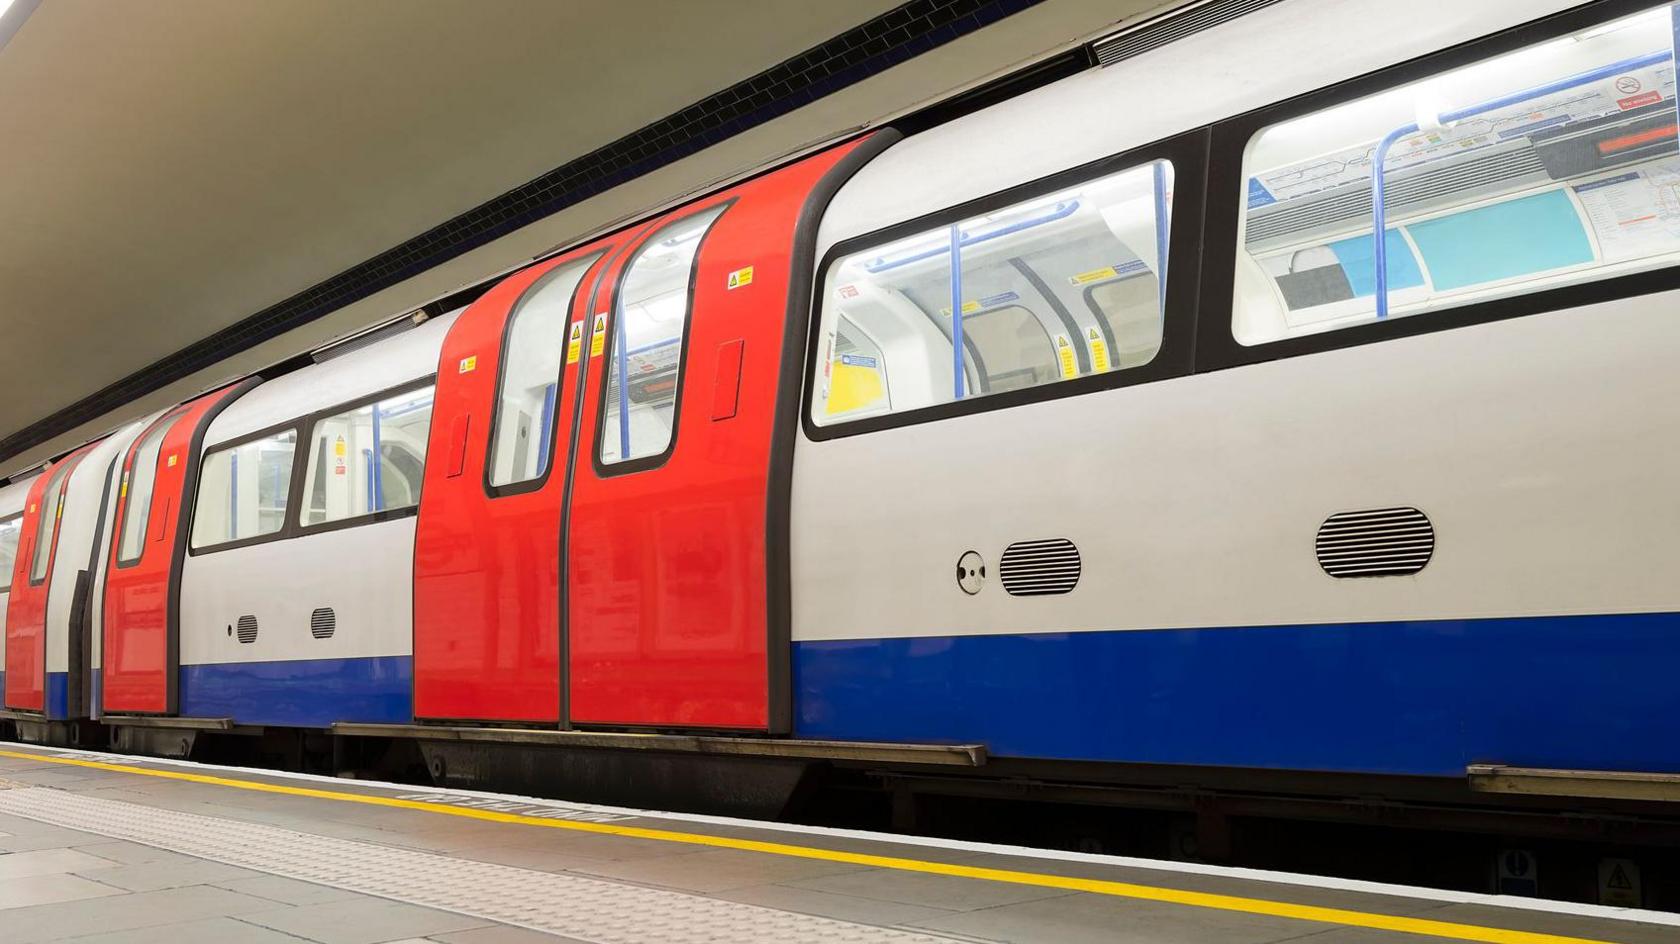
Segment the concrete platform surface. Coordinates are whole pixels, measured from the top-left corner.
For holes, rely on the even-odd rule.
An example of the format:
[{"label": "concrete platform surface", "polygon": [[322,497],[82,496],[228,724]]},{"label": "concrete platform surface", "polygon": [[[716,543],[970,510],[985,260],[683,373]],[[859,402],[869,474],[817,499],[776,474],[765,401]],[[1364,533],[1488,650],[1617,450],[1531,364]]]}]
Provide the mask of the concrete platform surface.
[{"label": "concrete platform surface", "polygon": [[534,944],[538,942],[951,942],[1214,944],[1376,944],[1451,940],[1523,944],[1680,942],[1680,916],[1217,868],[671,814],[41,748],[0,743],[0,943],[75,941],[91,944],[316,942],[320,944]]}]

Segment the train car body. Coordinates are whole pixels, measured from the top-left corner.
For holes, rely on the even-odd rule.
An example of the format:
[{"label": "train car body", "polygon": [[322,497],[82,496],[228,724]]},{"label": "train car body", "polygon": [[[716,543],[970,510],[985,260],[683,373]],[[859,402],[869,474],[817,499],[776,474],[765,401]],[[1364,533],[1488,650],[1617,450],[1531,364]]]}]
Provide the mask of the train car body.
[{"label": "train car body", "polygon": [[[392,738],[471,730],[673,732],[730,737],[745,754],[777,741],[982,746],[994,757],[1027,761],[1461,779],[1470,764],[1680,773],[1680,708],[1666,670],[1679,630],[1674,371],[1680,348],[1680,182],[1672,7],[1620,2],[1287,2],[905,134],[886,128],[832,146],[555,254],[491,285],[463,309],[396,325],[295,370],[218,389],[89,446],[0,493],[0,553],[11,521],[19,543],[6,616],[6,705],[15,717],[251,729],[380,726]],[[83,570],[99,607],[85,698],[75,679],[71,605]]]}]

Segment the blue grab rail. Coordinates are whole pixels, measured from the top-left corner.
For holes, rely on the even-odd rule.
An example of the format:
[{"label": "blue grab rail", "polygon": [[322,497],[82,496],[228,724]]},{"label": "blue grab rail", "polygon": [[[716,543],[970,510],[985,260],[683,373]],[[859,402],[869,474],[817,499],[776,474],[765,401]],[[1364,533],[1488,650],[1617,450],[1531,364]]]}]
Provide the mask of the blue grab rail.
[{"label": "blue grab rail", "polygon": [[1168,245],[1169,223],[1166,199],[1165,166],[1163,161],[1156,161],[1153,165],[1154,210],[1155,218],[1155,238],[1157,255],[1158,303],[1163,313],[1167,281]]},{"label": "blue grab rail", "polygon": [[[1437,116],[1437,123],[1444,125],[1585,84],[1611,77],[1630,70],[1659,64],[1674,59],[1674,53],[1671,49],[1620,61],[1558,80]],[[1372,163],[1373,239],[1376,317],[1383,320],[1388,314],[1388,304],[1385,190],[1385,165],[1389,150],[1402,138],[1420,131],[1420,125],[1413,123],[1390,132],[1379,141]]]},{"label": "blue grab rail", "polygon": [[964,398],[964,367],[961,248],[964,239],[959,224],[952,224],[950,228],[950,244],[947,250],[951,254],[950,271],[950,287],[952,310],[952,335],[954,386],[954,399],[959,401]]}]

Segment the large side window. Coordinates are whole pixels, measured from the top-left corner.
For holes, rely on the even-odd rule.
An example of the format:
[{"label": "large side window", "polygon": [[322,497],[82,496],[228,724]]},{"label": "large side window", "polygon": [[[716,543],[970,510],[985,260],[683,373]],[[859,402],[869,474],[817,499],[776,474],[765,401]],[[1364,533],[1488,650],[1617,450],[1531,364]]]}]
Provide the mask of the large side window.
[{"label": "large side window", "polygon": [[194,513],[191,545],[195,550],[277,533],[284,528],[297,438],[296,429],[287,429],[208,453],[203,459]]},{"label": "large side window", "polygon": [[62,507],[62,500],[67,477],[74,463],[64,461],[53,474],[40,505],[36,537],[30,564],[30,583],[34,585],[44,581],[49,571],[53,547]]},{"label": "large side window", "polygon": [[345,410],[315,422],[308,441],[303,507],[299,509],[299,523],[305,527],[418,505],[434,397],[433,385],[388,395],[380,400]]},{"label": "large side window", "polygon": [[552,457],[555,407],[561,375],[561,364],[568,348],[567,323],[577,290],[589,269],[600,257],[600,252],[556,267],[528,290],[511,312],[502,354],[503,358],[491,439],[488,483],[494,487],[540,479],[547,473]]},{"label": "large side window", "polygon": [[1674,18],[1668,5],[1272,125],[1253,136],[1244,154],[1245,212],[1237,251],[1233,335],[1249,345],[1445,309],[1668,265],[1680,261],[1680,163],[1675,144]]},{"label": "large side window", "polygon": [[693,301],[694,272],[699,245],[727,203],[674,221],[651,235],[629,263],[616,300],[598,455],[602,465],[661,455],[671,446],[676,418],[684,333]]},{"label": "large side window", "polygon": [[8,594],[11,588],[12,576],[16,561],[23,520],[22,515],[15,515],[0,521],[0,595]]},{"label": "large side window", "polygon": [[1174,168],[1168,161],[1156,161],[1107,175],[1073,187],[843,255],[828,265],[822,289],[822,313],[811,420],[819,426],[1043,385],[1150,363],[1162,343],[1162,303]]},{"label": "large side window", "polygon": [[131,469],[122,486],[121,531],[116,562],[120,565],[135,563],[141,557],[145,542],[162,442],[179,417],[173,416],[158,423],[140,442]]}]

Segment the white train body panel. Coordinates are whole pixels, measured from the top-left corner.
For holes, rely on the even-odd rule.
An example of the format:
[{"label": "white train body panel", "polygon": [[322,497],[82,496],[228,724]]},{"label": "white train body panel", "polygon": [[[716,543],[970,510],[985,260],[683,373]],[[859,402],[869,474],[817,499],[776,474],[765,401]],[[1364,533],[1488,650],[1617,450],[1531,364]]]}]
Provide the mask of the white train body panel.
[{"label": "white train body panel", "polygon": [[[98,443],[81,459],[69,476],[53,561],[46,610],[46,669],[49,674],[70,672],[71,633],[80,631],[72,623],[76,583],[80,572],[88,571],[89,593],[93,592],[93,574],[103,568],[97,566],[96,550],[103,545],[109,519],[103,516],[115,481],[111,470],[143,427],[139,422],[124,427]],[[81,710],[72,705],[73,714],[82,715]],[[98,622],[95,616],[95,639],[98,634]],[[89,595],[90,602],[103,598]]]},{"label": "white train body panel", "polygon": [[[253,722],[316,723],[306,692],[380,685],[384,704],[407,692],[406,668],[392,668],[412,653],[412,577],[415,520],[411,515],[338,529],[307,532],[253,544],[189,551],[183,570],[180,615],[183,714],[216,714]],[[442,341],[456,315],[450,314],[378,342],[263,383],[233,402],[209,424],[202,456],[253,433],[296,421],[303,438],[311,435],[307,417],[435,374]],[[368,469],[355,455],[348,455],[339,480],[361,483]],[[329,635],[316,620],[321,609],[331,609],[334,624]],[[301,509],[287,508],[288,528],[296,523]],[[351,682],[339,677],[346,671],[364,673]],[[254,632],[242,632],[241,620],[254,621]],[[425,441],[404,444],[424,453]],[[356,704],[353,690],[341,704]]]}]

